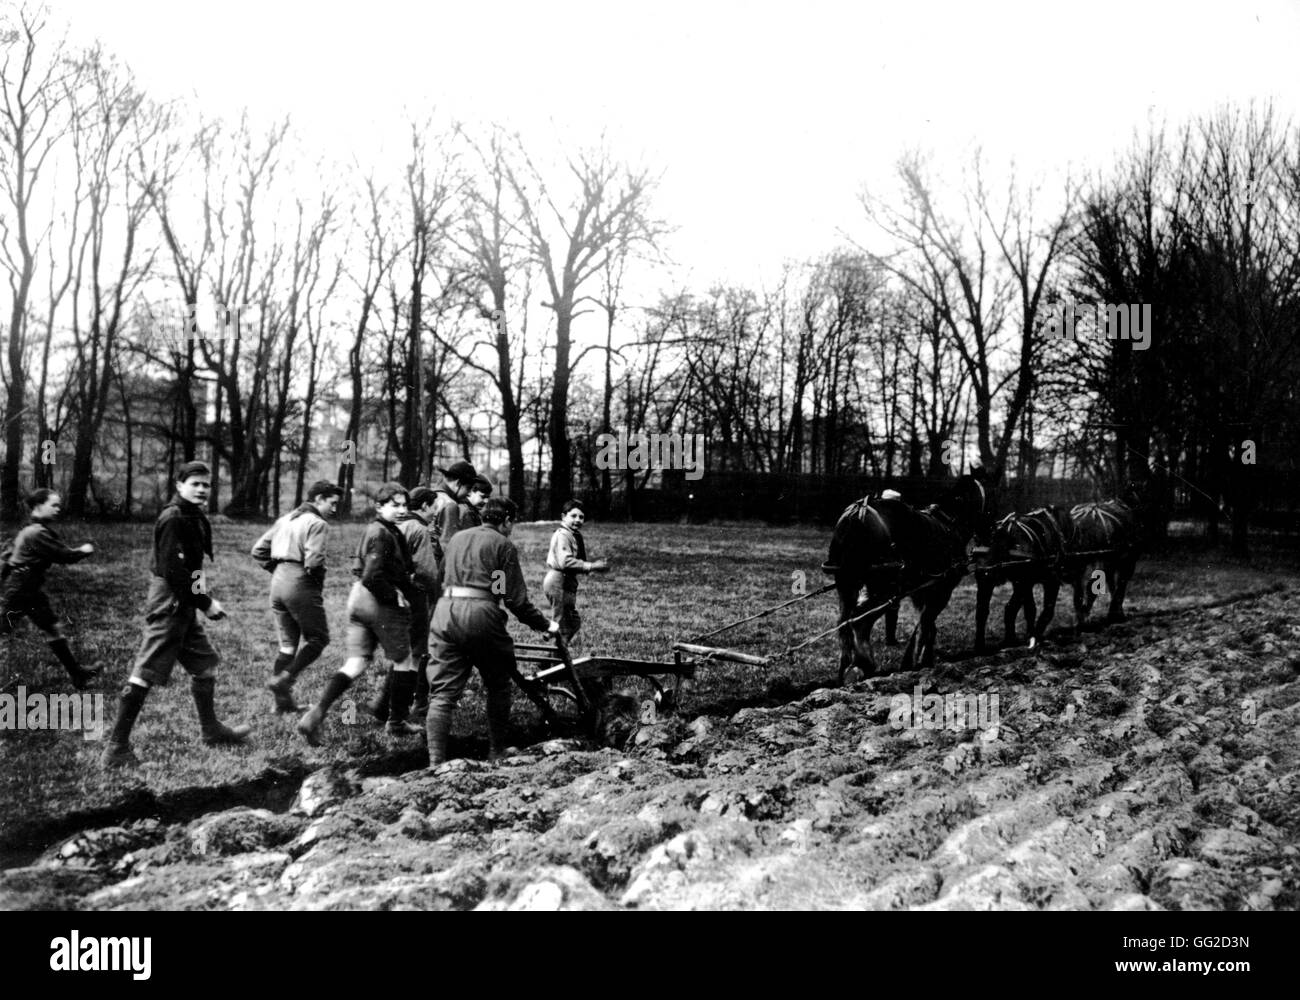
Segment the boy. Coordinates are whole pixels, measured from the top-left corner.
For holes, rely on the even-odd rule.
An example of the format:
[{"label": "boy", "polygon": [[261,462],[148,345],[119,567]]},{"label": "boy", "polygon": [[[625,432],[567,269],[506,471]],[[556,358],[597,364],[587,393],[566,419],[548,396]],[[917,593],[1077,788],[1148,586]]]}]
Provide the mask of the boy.
[{"label": "boy", "polygon": [[[398,517],[397,523],[406,541],[414,569],[411,593],[411,650],[417,664],[415,701],[411,714],[422,719],[428,708],[428,682],[427,678],[429,617],[438,595],[438,578],[441,550],[428,525],[434,506],[434,491],[427,487],[418,487],[409,494],[408,509]],[[386,675],[384,685],[379,695],[368,707],[368,711],[380,722],[387,722],[391,713],[393,672],[390,668]]]},{"label": "boy", "polygon": [[431,532],[438,542],[441,551],[445,553],[450,540],[462,526],[461,521],[462,505],[466,500],[477,474],[473,466],[467,461],[459,460],[443,470],[443,483],[435,489],[435,501],[432,516],[429,521]]},{"label": "boy", "polygon": [[106,768],[136,766],[139,762],[129,745],[129,735],[153,684],[166,684],[177,660],[191,676],[191,689],[200,723],[203,743],[212,746],[232,746],[243,742],[252,730],[248,725],[229,727],[218,721],[215,714],[215,678],[219,657],[211,645],[198,612],[215,621],[227,617],[222,604],[209,595],[203,564],[204,555],[212,559],[212,531],[203,509],[211,489],[211,471],[205,462],[193,461],[182,465],[176,476],[176,497],[160,511],[154,530],[152,575],[145,607],[145,629],[130,679],[121,692],[117,717],[100,763]]},{"label": "boy", "polygon": [[46,572],[53,563],[74,564],[94,552],[93,544],[86,543],[75,549],[66,546],[51,525],[62,511],[61,495],[52,489],[38,489],[26,498],[30,520],[14,540],[12,551],[0,572],[0,635],[10,634],[17,621],[26,616],[47,635],[47,642],[55,656],[64,667],[75,689],[83,690],[98,673],[98,668],[85,668],[79,665],[42,588]]},{"label": "boy", "polygon": [[384,483],[374,495],[377,513],[357,547],[353,572],[357,578],[349,596],[345,664],[329,679],[316,707],[305,714],[296,727],[310,745],[321,746],[321,728],[330,707],[366,669],[378,645],[394,665],[388,731],[391,735],[418,736],[423,730],[407,721],[416,682],[416,668],[410,650],[411,600],[413,568],[407,544],[396,522],[407,506],[407,490],[398,483]]},{"label": "boy", "polygon": [[479,476],[474,479],[465,502],[461,505],[460,520],[461,529],[480,526],[483,522],[481,515],[483,508],[493,491],[492,485],[484,476]]},{"label": "boy", "polygon": [[431,624],[430,703],[427,718],[428,748],[431,769],[445,761],[452,714],[466,686],[471,669],[477,666],[486,688],[490,759],[498,760],[506,750],[511,698],[510,684],[515,664],[513,643],[506,629],[506,616],[500,605],[501,600],[522,624],[551,636],[560,630],[529,601],[516,548],[509,539],[518,510],[510,499],[492,499],[484,506],[484,525],[459,532],[445,551],[443,588]]},{"label": "boy", "polygon": [[279,648],[268,689],[274,696],[276,714],[300,712],[291,691],[296,678],[321,655],[330,638],[323,600],[326,555],[327,519],[335,516],[343,490],[325,479],[312,484],[308,492],[308,501],[280,519],[258,540],[251,552],[253,558],[271,572],[270,606],[275,615],[279,636]]},{"label": "boy", "polygon": [[550,605],[552,619],[558,622],[560,633],[567,642],[571,642],[581,627],[581,619],[576,609],[576,598],[579,574],[608,572],[609,566],[605,560],[587,561],[585,543],[580,530],[586,518],[582,502],[571,498],[563,504],[560,526],[553,534],[546,562],[548,570],[543,582],[543,591]]}]

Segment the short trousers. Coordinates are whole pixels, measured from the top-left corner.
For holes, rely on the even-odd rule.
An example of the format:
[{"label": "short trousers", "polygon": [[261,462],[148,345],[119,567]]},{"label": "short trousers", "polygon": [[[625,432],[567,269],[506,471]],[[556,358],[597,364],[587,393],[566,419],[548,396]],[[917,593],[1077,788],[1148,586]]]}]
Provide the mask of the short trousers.
[{"label": "short trousers", "polygon": [[412,654],[410,637],[411,615],[409,609],[381,604],[367,587],[358,581],[353,584],[347,603],[348,619],[345,642],[347,658],[360,657],[370,659],[378,648],[382,648],[385,656],[395,663],[404,661]]},{"label": "short trousers", "polygon": [[177,661],[190,674],[196,676],[210,674],[218,666],[219,658],[207,636],[202,615],[194,605],[181,605],[173,595],[169,583],[155,575],[151,580],[145,607],[145,627],[131,676],[147,681],[150,685],[166,685]]},{"label": "short trousers", "polygon": [[275,615],[281,647],[297,650],[300,638],[315,643],[322,649],[330,643],[330,636],[323,600],[322,588],[299,564],[280,562],[273,573],[270,590],[270,606]]}]

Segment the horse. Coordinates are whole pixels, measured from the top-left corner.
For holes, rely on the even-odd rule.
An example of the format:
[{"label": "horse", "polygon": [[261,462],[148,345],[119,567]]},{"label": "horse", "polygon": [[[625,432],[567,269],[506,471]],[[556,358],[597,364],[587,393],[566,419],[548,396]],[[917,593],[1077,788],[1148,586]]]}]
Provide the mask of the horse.
[{"label": "horse", "polygon": [[[901,668],[909,671],[919,658],[922,670],[933,666],[935,656],[936,620],[951,598],[952,591],[966,573],[966,547],[975,532],[986,525],[991,502],[982,470],[960,477],[938,502],[918,512],[900,499],[863,498],[846,507],[836,523],[823,571],[834,578],[839,604],[840,684],[851,666],[870,676],[877,671],[870,647],[870,634],[876,620],[908,593],[921,616],[906,645]],[[863,587],[867,592],[867,602],[859,602]]]},{"label": "horse", "polygon": [[1124,622],[1123,603],[1128,583],[1135,569],[1143,539],[1141,519],[1142,497],[1136,486],[1131,483],[1122,498],[1076,505],[1070,512],[1075,537],[1068,562],[1074,597],[1076,627],[1081,629],[1086,622],[1097,594],[1088,568],[1101,564],[1110,597],[1106,622]]},{"label": "horse", "polygon": [[[993,526],[988,545],[976,569],[977,593],[975,650],[978,654],[985,651],[985,630],[993,589],[1009,581],[1014,589],[1004,611],[1004,636],[1000,646],[1007,647],[1016,644],[1016,617],[1024,608],[1029,647],[1033,648],[1040,643],[1054,614],[1060,585],[1069,580],[1068,552],[1074,545],[1075,525],[1068,513],[1049,504],[1025,514],[1009,513]],[[1043,589],[1042,614],[1037,615],[1032,588],[1039,583]]]}]

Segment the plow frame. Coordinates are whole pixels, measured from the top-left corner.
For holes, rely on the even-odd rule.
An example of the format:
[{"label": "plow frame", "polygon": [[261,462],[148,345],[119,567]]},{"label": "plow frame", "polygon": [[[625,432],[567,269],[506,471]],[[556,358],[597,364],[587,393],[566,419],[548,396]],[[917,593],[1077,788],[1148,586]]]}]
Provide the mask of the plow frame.
[{"label": "plow frame", "polygon": [[[593,690],[598,692],[616,677],[636,677],[647,681],[654,691],[652,704],[655,716],[673,714],[682,704],[684,681],[694,679],[699,663],[715,660],[762,666],[770,662],[766,658],[723,648],[680,642],[672,644],[673,660],[669,662],[622,657],[586,656],[574,660],[565,640],[557,634],[553,643],[516,643],[514,679],[527,698],[538,708],[549,728],[558,735],[578,731],[594,736],[600,722],[600,707],[593,698]],[[526,675],[519,664],[535,664],[536,668]]]}]

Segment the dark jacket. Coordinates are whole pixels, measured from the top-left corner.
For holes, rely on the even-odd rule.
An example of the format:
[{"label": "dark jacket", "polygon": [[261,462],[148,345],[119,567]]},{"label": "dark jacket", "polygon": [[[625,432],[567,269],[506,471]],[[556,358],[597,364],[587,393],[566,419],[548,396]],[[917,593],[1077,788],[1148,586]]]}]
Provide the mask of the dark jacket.
[{"label": "dark jacket", "polygon": [[196,574],[202,573],[204,555],[211,559],[213,554],[211,525],[201,507],[176,497],[160,511],[154,530],[153,574],[166,580],[174,597],[181,606],[193,606],[204,612],[211,606],[212,599],[207,592],[206,579]]},{"label": "dark jacket", "polygon": [[545,631],[551,622],[529,599],[516,547],[492,524],[458,531],[445,551],[443,583],[445,587],[464,586],[484,590],[502,598],[507,608],[525,625],[539,631]]},{"label": "dark jacket", "polygon": [[450,541],[462,526],[461,520],[462,508],[459,502],[444,483],[435,489],[435,503],[429,524],[431,533],[437,540],[441,550],[445,552]]},{"label": "dark jacket", "polygon": [[5,580],[1,593],[8,595],[20,592],[31,593],[40,589],[43,584],[46,571],[54,563],[73,564],[87,557],[86,553],[68,547],[48,522],[33,520],[22,529],[13,541],[13,549],[4,572]]},{"label": "dark jacket", "polygon": [[439,569],[441,561],[441,550],[426,521],[416,513],[408,511],[399,515],[397,523],[407,543],[408,551],[414,569],[412,578],[416,586],[427,593],[436,593],[439,582]]},{"label": "dark jacket", "polygon": [[401,593],[409,601],[412,596],[412,576],[414,569],[406,540],[398,526],[377,518],[368,525],[355,554],[353,573],[381,604],[393,606],[398,605],[397,592]]}]

